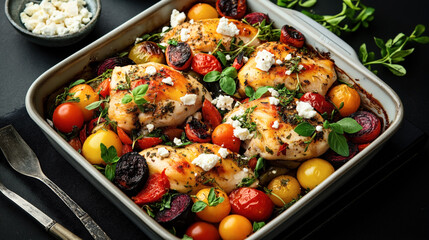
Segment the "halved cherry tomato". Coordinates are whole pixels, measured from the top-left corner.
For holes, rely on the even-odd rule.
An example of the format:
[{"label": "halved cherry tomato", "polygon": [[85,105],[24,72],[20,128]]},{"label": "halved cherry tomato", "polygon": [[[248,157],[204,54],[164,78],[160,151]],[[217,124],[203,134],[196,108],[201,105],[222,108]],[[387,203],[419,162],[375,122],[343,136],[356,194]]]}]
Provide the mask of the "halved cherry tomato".
[{"label": "halved cherry tomato", "polygon": [[195,118],[193,118],[190,122],[185,125],[185,132],[188,139],[194,142],[203,143],[207,143],[211,141],[211,137],[207,127],[204,123],[199,120]]},{"label": "halved cherry tomato", "polygon": [[210,54],[201,53],[197,53],[192,59],[192,63],[191,66],[194,71],[202,75],[206,75],[208,73],[212,71],[216,71],[220,72],[222,71],[222,67],[220,63],[216,57]]},{"label": "halved cherry tomato", "polygon": [[131,139],[125,131],[119,127],[117,127],[117,132],[120,139],[123,144],[125,144],[132,145],[133,143],[132,139]]},{"label": "halved cherry tomato", "polygon": [[222,117],[218,110],[217,109],[209,100],[205,99],[203,103],[202,110],[202,115],[204,120],[207,121],[212,129],[216,128],[216,127],[222,123]]},{"label": "halved cherry tomato", "polygon": [[73,98],[79,99],[79,101],[75,103],[80,107],[83,113],[85,121],[89,121],[93,116],[94,110],[89,110],[84,107],[88,106],[90,104],[99,100],[99,96],[90,85],[86,84],[80,84],[73,87],[68,91],[71,95],[67,97],[67,101]]},{"label": "halved cherry tomato", "polygon": [[71,133],[74,129],[79,130],[83,125],[84,121],[84,117],[83,113],[81,109],[76,103],[67,102],[61,104],[57,106],[53,114],[53,118],[52,118],[54,126],[60,131],[64,133]]},{"label": "halved cherry tomato", "polygon": [[186,234],[194,240],[219,240],[220,238],[219,232],[215,226],[209,223],[199,221],[201,222],[196,222],[191,225],[186,231]]},{"label": "halved cherry tomato", "polygon": [[166,50],[166,58],[168,66],[169,66],[177,70],[184,70],[188,68],[191,64],[192,58],[192,51],[189,45],[185,42],[180,42],[176,44],[178,45],[168,45],[167,49]]},{"label": "halved cherry tomato", "polygon": [[252,224],[246,217],[239,215],[235,214],[231,214],[223,219],[220,223],[219,226],[219,233],[221,236],[223,240],[242,240],[244,239],[252,233],[253,229]]},{"label": "halved cherry tomato", "polygon": [[132,146],[127,144],[123,144],[122,151],[122,152],[121,156],[125,154],[133,151]]},{"label": "halved cherry tomato", "polygon": [[76,137],[72,138],[68,143],[77,151],[80,151],[82,148],[82,143],[78,137]]},{"label": "halved cherry tomato", "polygon": [[246,12],[247,7],[246,0],[217,0],[216,5],[216,9],[219,14],[224,17],[234,19],[242,19],[244,16]]},{"label": "halved cherry tomato", "polygon": [[171,127],[173,128],[167,128],[163,130],[163,134],[167,136],[171,142],[172,141],[174,140],[174,138],[178,138],[180,139],[182,135],[182,134],[184,131],[183,129],[175,128]]},{"label": "halved cherry tomato", "polygon": [[304,45],[305,39],[304,35],[293,27],[288,25],[284,25],[281,30],[280,41],[280,42],[293,46],[297,48],[301,48]]},{"label": "halved cherry tomato", "polygon": [[238,153],[240,149],[241,141],[239,138],[234,135],[234,127],[231,125],[226,123],[222,123],[215,128],[212,134],[212,142],[217,145],[222,146],[234,152]]},{"label": "halved cherry tomato", "polygon": [[99,84],[95,91],[96,92],[100,94],[101,96],[105,98],[105,97],[110,95],[110,78],[108,78]]},{"label": "halved cherry tomato", "polygon": [[152,147],[161,143],[162,143],[162,139],[158,137],[147,137],[145,138],[144,138],[137,140],[139,146],[141,150],[143,150]]},{"label": "halved cherry tomato", "polygon": [[252,221],[264,221],[268,219],[271,215],[274,209],[274,205],[272,201],[267,194],[259,190],[253,188],[245,187],[241,187],[231,192],[229,196],[230,200],[231,208],[231,212],[237,214],[241,215],[247,218]]},{"label": "halved cherry tomato", "polygon": [[149,177],[145,185],[141,191],[134,197],[132,197],[132,199],[136,204],[141,205],[149,203],[155,202],[161,199],[164,194],[168,191],[170,187],[170,183],[165,173],[165,168],[162,173],[155,173],[149,176]]},{"label": "halved cherry tomato", "polygon": [[310,103],[311,106],[321,114],[325,113],[331,114],[334,109],[335,109],[334,105],[326,100],[325,97],[320,94],[312,92],[306,92],[300,99],[300,101],[306,102]]}]

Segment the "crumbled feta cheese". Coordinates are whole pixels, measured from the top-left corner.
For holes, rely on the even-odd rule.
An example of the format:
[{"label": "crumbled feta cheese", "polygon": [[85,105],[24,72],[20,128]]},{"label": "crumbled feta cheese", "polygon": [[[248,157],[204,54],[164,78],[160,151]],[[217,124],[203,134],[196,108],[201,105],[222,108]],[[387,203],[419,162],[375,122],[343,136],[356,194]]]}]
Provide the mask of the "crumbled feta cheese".
[{"label": "crumbled feta cheese", "polygon": [[161,147],[159,148],[158,148],[157,152],[159,156],[161,156],[163,158],[168,157],[170,153],[165,147]]},{"label": "crumbled feta cheese", "polygon": [[231,124],[234,128],[238,128],[241,127],[241,122],[237,120],[233,120]]},{"label": "crumbled feta cheese", "polygon": [[142,39],[144,38],[137,37],[135,40],[134,44],[136,44],[144,40]]},{"label": "crumbled feta cheese", "polygon": [[290,54],[288,54],[285,58],[286,61],[290,61],[292,59],[292,55]]},{"label": "crumbled feta cheese", "polygon": [[190,19],[189,23],[192,24],[194,24],[194,19]]},{"label": "crumbled feta cheese", "polygon": [[272,123],[272,128],[277,129],[279,128],[279,123],[276,119],[276,121],[274,121],[273,125]]},{"label": "crumbled feta cheese", "polygon": [[228,24],[228,19],[224,17],[222,17],[219,21],[216,31],[216,32],[230,37],[234,37],[234,36],[239,34],[240,31],[235,24],[231,22],[231,23]]},{"label": "crumbled feta cheese", "polygon": [[273,88],[268,88],[268,90],[270,93],[272,97],[279,97],[279,92]]},{"label": "crumbled feta cheese", "polygon": [[149,133],[153,131],[154,127],[154,125],[152,124],[147,124],[146,127],[148,129]]},{"label": "crumbled feta cheese", "polygon": [[171,14],[170,21],[170,23],[171,27],[175,27],[179,25],[185,21],[186,17],[185,13],[183,12],[179,12],[178,10],[174,9]]},{"label": "crumbled feta cheese", "polygon": [[276,174],[277,173],[277,169],[276,171],[275,169],[271,171],[273,173],[271,174]]},{"label": "crumbled feta cheese", "polygon": [[278,59],[274,62],[278,65],[281,65],[283,62],[279,59]]},{"label": "crumbled feta cheese", "polygon": [[200,167],[205,171],[208,171],[212,169],[217,163],[221,158],[218,156],[214,154],[208,154],[202,153],[204,154],[200,154],[196,159],[192,160],[192,164],[196,165]]},{"label": "crumbled feta cheese", "polygon": [[156,74],[157,71],[155,67],[153,66],[148,66],[147,68],[146,66],[145,73],[146,74],[147,74],[151,76]]},{"label": "crumbled feta cheese", "polygon": [[197,97],[197,95],[195,94],[186,94],[185,96],[181,97],[180,98],[180,99],[183,103],[185,105],[194,105],[196,101]]},{"label": "crumbled feta cheese", "polygon": [[167,78],[162,79],[162,82],[168,85],[173,86],[174,84],[171,77],[167,77]]},{"label": "crumbled feta cheese", "polygon": [[233,132],[235,134],[233,135],[237,137],[241,140],[244,141],[252,138],[253,137],[253,133],[252,135],[247,128],[245,128],[237,127],[238,128],[234,128]]},{"label": "crumbled feta cheese", "polygon": [[218,150],[218,154],[223,158],[226,158],[229,154],[228,149],[226,148],[221,148]]},{"label": "crumbled feta cheese", "polygon": [[186,42],[190,37],[190,30],[186,28],[182,28],[180,34],[181,40],[182,42]]},{"label": "crumbled feta cheese", "polygon": [[226,55],[225,56],[225,57],[227,61],[231,60],[231,56],[228,54]]},{"label": "crumbled feta cheese", "polygon": [[299,116],[305,118],[305,119],[309,119],[315,116],[317,112],[314,109],[311,105],[310,103],[301,101],[297,101],[296,104],[296,109],[298,113]]},{"label": "crumbled feta cheese", "polygon": [[281,102],[280,101],[278,98],[274,97],[269,97],[269,101],[271,105],[277,105]]},{"label": "crumbled feta cheese", "polygon": [[160,36],[163,37],[166,33],[167,32],[168,32],[170,28],[168,26],[164,26],[161,30],[161,32]]},{"label": "crumbled feta cheese", "polygon": [[299,64],[298,67],[298,71],[300,71],[305,67],[303,65]]},{"label": "crumbled feta cheese", "polygon": [[323,131],[323,127],[319,125],[316,126],[316,131],[318,132],[322,132]]},{"label": "crumbled feta cheese", "polygon": [[248,61],[248,57],[244,56],[243,57],[244,64],[245,63],[249,62]]},{"label": "crumbled feta cheese", "polygon": [[242,168],[243,172],[247,173],[249,171],[248,168],[243,168],[243,170]]},{"label": "crumbled feta cheese", "polygon": [[175,145],[178,145],[176,146],[183,144],[183,141],[182,143],[181,139],[175,137],[173,141]]},{"label": "crumbled feta cheese", "polygon": [[196,173],[195,171],[194,176],[197,177],[198,175],[197,171]]},{"label": "crumbled feta cheese", "polygon": [[292,71],[290,70],[286,70],[288,71],[285,71],[286,76],[287,75],[291,75]]},{"label": "crumbled feta cheese", "polygon": [[266,50],[263,50],[258,52],[255,59],[256,63],[256,68],[257,68],[263,71],[268,71],[275,62],[274,56],[275,55],[270,52]]},{"label": "crumbled feta cheese", "polygon": [[229,96],[224,95],[220,95],[212,101],[212,104],[216,105],[216,107],[222,110],[230,110],[234,107],[232,105],[234,101],[234,99]]}]

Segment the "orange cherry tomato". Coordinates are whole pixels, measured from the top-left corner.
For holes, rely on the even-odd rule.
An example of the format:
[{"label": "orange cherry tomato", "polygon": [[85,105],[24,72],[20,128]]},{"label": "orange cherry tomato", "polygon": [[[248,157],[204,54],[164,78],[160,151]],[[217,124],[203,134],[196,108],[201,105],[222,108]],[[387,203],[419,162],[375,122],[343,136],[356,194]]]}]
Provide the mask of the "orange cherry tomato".
[{"label": "orange cherry tomato", "polygon": [[86,84],[80,84],[73,87],[68,91],[71,95],[67,97],[67,101],[73,98],[77,99],[78,97],[79,101],[75,103],[80,107],[83,113],[85,122],[86,121],[88,121],[92,119],[94,114],[94,110],[87,110],[85,107],[94,102],[95,102],[99,100],[99,96],[90,85]]},{"label": "orange cherry tomato", "polygon": [[206,75],[208,73],[212,71],[217,71],[221,72],[222,71],[222,67],[220,63],[214,55],[202,53],[198,53],[193,57],[191,66],[194,71],[202,75]]},{"label": "orange cherry tomato", "polygon": [[84,117],[83,113],[81,109],[76,103],[67,102],[57,106],[53,114],[53,118],[52,118],[54,126],[60,131],[64,133],[71,133],[74,129],[79,130],[83,125],[84,121]]},{"label": "orange cherry tomato", "polygon": [[212,129],[216,128],[216,127],[222,123],[222,117],[218,110],[217,109],[209,100],[205,99],[203,103],[202,110],[202,115],[204,120],[208,122]]},{"label": "orange cherry tomato", "polygon": [[[216,195],[216,197],[223,197],[224,199],[223,201],[215,206],[211,206],[207,205],[203,210],[196,213],[197,216],[201,219],[208,222],[215,223],[219,222],[224,218],[230,213],[231,207],[229,199],[227,194],[223,191],[219,189],[214,189],[214,191]],[[202,201],[208,204],[208,198],[210,191],[211,188],[204,188],[197,192],[195,199],[194,197],[193,200],[194,202],[198,201]]]},{"label": "orange cherry tomato", "polygon": [[235,1],[227,0],[217,0],[216,3],[216,9],[219,14],[224,17],[232,19],[242,19],[244,16],[246,12],[247,6],[246,0],[233,0]]},{"label": "orange cherry tomato", "polygon": [[96,92],[100,95],[105,98],[105,97],[110,95],[110,78],[108,78],[99,84],[95,91]]},{"label": "orange cherry tomato", "polygon": [[233,214],[226,217],[220,222],[219,227],[219,232],[223,240],[240,240],[244,239],[252,233],[253,229],[252,223],[246,218],[245,217],[240,215]]},{"label": "orange cherry tomato", "polygon": [[137,142],[141,150],[143,150],[157,145],[162,143],[162,139],[158,137],[148,137],[144,138],[137,140]]},{"label": "orange cherry tomato", "polygon": [[297,171],[297,178],[301,186],[305,189],[310,189],[310,190],[314,188],[322,182],[328,177],[335,171],[334,167],[328,161],[318,158],[313,158],[302,163],[299,167]]},{"label": "orange cherry tomato", "polygon": [[190,9],[187,15],[189,19],[197,20],[214,18],[218,18],[218,14],[215,8],[208,4],[204,3],[197,3]]},{"label": "orange cherry tomato", "polygon": [[186,231],[186,234],[194,240],[219,240],[220,236],[217,228],[213,225],[209,223],[199,221],[201,222],[196,222],[191,225]]},{"label": "orange cherry tomato", "polygon": [[120,139],[123,144],[132,145],[133,143],[132,139],[131,139],[125,131],[119,127],[117,127],[117,133]]},{"label": "orange cherry tomato", "polygon": [[268,195],[261,191],[253,188],[245,187],[241,187],[231,192],[229,196],[230,200],[231,208],[231,212],[237,214],[241,215],[252,221],[264,221],[268,219],[271,215],[274,209],[274,205],[272,201]]},{"label": "orange cherry tomato", "polygon": [[226,123],[222,123],[215,128],[212,134],[212,142],[217,145],[222,146],[232,151],[237,153],[240,149],[241,141],[238,137],[234,136],[234,129],[232,125]]},{"label": "orange cherry tomato", "polygon": [[[335,106],[340,109],[339,111],[341,116],[344,117],[348,116],[357,111],[360,105],[361,100],[359,95],[357,91],[353,88],[350,87],[345,84],[341,84],[331,88],[327,95],[328,97]],[[341,104],[343,106],[340,108]]]},{"label": "orange cherry tomato", "polygon": [[165,168],[162,173],[155,173],[149,176],[149,177],[145,185],[141,191],[134,197],[132,197],[132,199],[136,204],[141,205],[148,203],[156,202],[156,201],[160,200],[165,193],[169,190],[170,186],[169,180],[168,179],[165,173]]}]

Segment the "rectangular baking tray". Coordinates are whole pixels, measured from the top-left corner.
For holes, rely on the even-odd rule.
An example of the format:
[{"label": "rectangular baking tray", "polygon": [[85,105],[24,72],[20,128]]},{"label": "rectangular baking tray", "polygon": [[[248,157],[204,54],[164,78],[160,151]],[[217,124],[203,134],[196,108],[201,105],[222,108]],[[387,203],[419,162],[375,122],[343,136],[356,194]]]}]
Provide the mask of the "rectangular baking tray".
[{"label": "rectangular baking tray", "polygon": [[[54,66],[38,77],[28,90],[25,101],[28,114],[42,130],[56,150],[75,168],[140,228],[146,234],[152,239],[179,239],[167,231],[149,216],[108,180],[62,138],[47,122],[45,118],[46,109],[45,101],[52,93],[73,80],[92,62],[99,61],[114,54],[133,44],[136,38],[169,24],[170,15],[173,9],[184,11],[196,3],[205,1],[189,0],[176,1],[172,0],[164,0],[159,2],[74,54]],[[385,128],[383,133],[366,148],[336,171],[323,182],[276,218],[269,222],[260,230],[248,237],[248,239],[273,238],[286,229],[301,216],[310,211],[321,201],[332,193],[362,168],[381,147],[398,129],[403,118],[403,106],[397,94],[379,78],[361,64],[354,50],[346,43],[338,37],[308,17],[296,11],[279,7],[269,1],[263,0],[246,1],[251,11],[267,13],[277,29],[286,24],[293,26],[305,35],[307,43],[319,51],[329,53],[331,58],[335,61],[337,67],[345,73],[340,75],[359,85],[364,90],[361,96],[364,104],[371,109],[382,118]]]}]

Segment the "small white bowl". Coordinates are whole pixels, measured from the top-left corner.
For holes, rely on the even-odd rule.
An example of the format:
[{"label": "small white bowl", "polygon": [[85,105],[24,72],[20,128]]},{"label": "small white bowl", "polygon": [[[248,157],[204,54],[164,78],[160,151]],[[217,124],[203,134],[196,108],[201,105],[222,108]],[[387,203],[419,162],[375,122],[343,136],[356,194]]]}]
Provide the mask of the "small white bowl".
[{"label": "small white bowl", "polygon": [[20,13],[25,9],[25,5],[30,2],[39,3],[42,1],[30,0],[5,0],[5,12],[8,19],[14,28],[24,36],[30,41],[37,44],[50,47],[61,47],[71,45],[81,40],[89,34],[93,30],[100,15],[101,9],[101,4],[100,0],[86,0],[86,8],[92,13],[92,17],[90,21],[83,27],[78,32],[62,35],[47,36],[33,33],[26,29],[20,18]]}]

